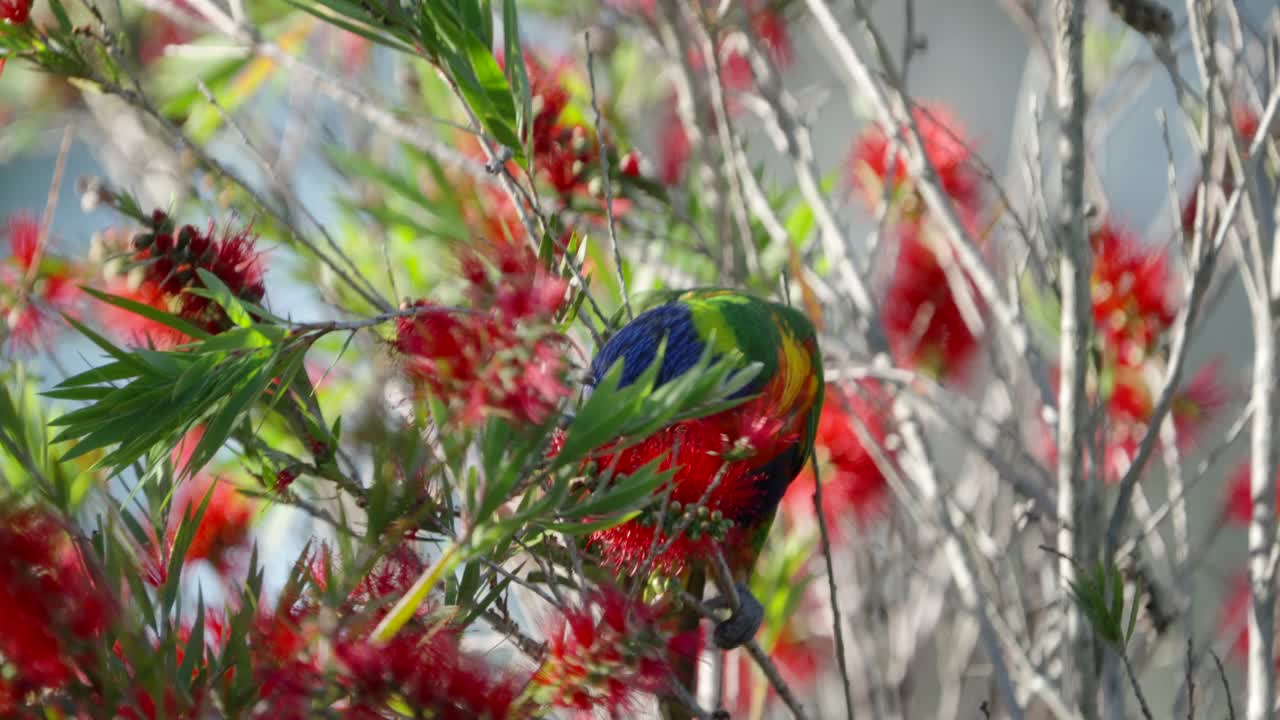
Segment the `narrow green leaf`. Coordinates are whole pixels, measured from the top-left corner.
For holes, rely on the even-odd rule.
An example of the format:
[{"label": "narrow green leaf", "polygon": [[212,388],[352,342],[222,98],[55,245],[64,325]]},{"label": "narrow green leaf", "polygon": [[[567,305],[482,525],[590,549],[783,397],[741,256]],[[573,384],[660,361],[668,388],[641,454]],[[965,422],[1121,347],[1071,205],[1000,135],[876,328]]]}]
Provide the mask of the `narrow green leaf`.
[{"label": "narrow green leaf", "polygon": [[208,333],[180,317],[157,309],[151,306],[123,297],[106,293],[87,286],[81,286],[81,290],[102,302],[116,306],[180,332],[192,338],[201,339],[209,337]]}]

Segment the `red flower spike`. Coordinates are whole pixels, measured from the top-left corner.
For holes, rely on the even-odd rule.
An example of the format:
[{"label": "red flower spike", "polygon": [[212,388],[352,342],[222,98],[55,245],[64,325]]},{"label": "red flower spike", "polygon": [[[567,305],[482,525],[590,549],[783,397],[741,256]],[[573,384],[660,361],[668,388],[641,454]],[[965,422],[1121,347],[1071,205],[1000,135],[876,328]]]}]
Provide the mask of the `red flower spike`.
[{"label": "red flower spike", "polygon": [[[947,277],[923,228],[909,224],[899,225],[901,236],[897,258],[882,307],[882,319],[892,354],[898,363],[941,379],[957,379],[965,374],[978,349],[978,343],[965,320]],[[980,298],[972,282],[966,276],[970,297],[980,303]]]},{"label": "red flower spike", "polygon": [[[815,447],[822,466],[823,504],[826,522],[833,535],[839,538],[847,521],[869,522],[883,514],[889,497],[887,482],[876,460],[876,453],[892,460],[895,454],[885,447],[890,425],[891,409],[889,396],[879,384],[865,379],[850,387],[829,382],[815,437]],[[814,517],[813,497],[815,478],[811,466],[806,466],[789,487],[781,502],[784,513],[793,522],[812,522]],[[857,426],[860,421],[875,444],[874,452],[863,443]]]},{"label": "red flower spike", "polygon": [[[754,457],[749,460],[729,460],[724,457],[728,438],[716,416],[670,426],[613,456],[606,447],[595,459],[596,467],[613,469],[620,476],[628,476],[650,462],[661,458],[660,471],[676,467],[669,501],[685,507],[694,507],[718,478],[719,483],[705,502],[707,517],[735,518],[747,511],[755,497],[754,479],[750,469],[763,461]],[[655,518],[636,519],[591,535],[591,542],[599,548],[604,562],[614,568],[637,568],[647,562],[656,544],[660,549],[670,538],[668,532],[676,527],[658,528]],[[736,543],[743,531],[734,527],[725,529],[720,540],[712,533],[683,532],[654,562],[655,568],[668,573],[677,574],[693,559],[709,557],[716,547]]]},{"label": "red flower spike", "polygon": [[1168,256],[1163,251],[1149,249],[1137,237],[1107,222],[1093,232],[1090,238],[1094,253],[1094,264],[1091,287],[1094,320],[1110,354],[1117,363],[1134,367],[1141,366],[1159,338],[1172,325],[1175,315]]},{"label": "red flower spike", "polygon": [[456,632],[446,627],[418,628],[409,627],[386,643],[371,642],[366,631],[344,633],[335,642],[333,651],[339,667],[339,683],[351,691],[352,709],[371,717],[383,717],[378,713],[402,698],[419,713],[443,720],[526,718],[530,714],[514,706],[524,684],[516,677],[463,652]]},{"label": "red flower spike", "polygon": [[462,256],[462,272],[468,281],[474,313],[436,307],[422,299],[405,307],[422,309],[422,313],[398,318],[395,345],[410,376],[423,383],[431,392],[459,408],[462,421],[473,424],[496,412],[526,423],[540,424],[569,392],[562,379],[565,368],[559,337],[552,324],[568,289],[564,280],[547,273],[529,248],[498,241],[488,248],[486,258],[469,252]]},{"label": "red flower spike", "polygon": [[[943,190],[959,207],[962,213],[977,214],[982,206],[981,178],[970,162],[971,153],[962,128],[949,110],[938,104],[928,104],[914,109],[913,115],[926,154],[937,171]],[[873,212],[881,201],[886,182],[890,185],[888,198],[891,205],[903,207],[911,216],[919,213],[920,204],[898,205],[915,189],[912,181],[907,178],[907,164],[904,148],[892,151],[887,133],[881,127],[872,125],[855,142],[849,156],[849,175],[851,183],[861,194],[868,208]],[[901,139],[908,135],[903,127],[898,133]]]},{"label": "red flower spike", "polygon": [[600,587],[586,595],[579,606],[566,608],[547,633],[547,651],[526,692],[537,704],[577,711],[580,716],[591,717],[593,712],[602,711],[614,718],[633,709],[639,694],[662,691],[670,677],[673,652],[682,650],[686,639],[678,634],[671,639],[671,628],[663,627],[663,608],[648,606],[627,597],[614,587]]},{"label": "red flower spike", "polygon": [[0,653],[13,675],[5,680],[8,689],[18,698],[43,689],[57,689],[79,677],[78,664],[91,643],[106,629],[110,600],[104,589],[97,587],[61,521],[41,509],[7,507],[0,510]]},{"label": "red flower spike", "polygon": [[40,246],[41,227],[33,215],[18,213],[9,217],[4,233],[9,238],[10,256],[0,264],[0,336],[9,338],[15,347],[31,351],[42,345],[42,337],[49,332],[49,325],[58,321],[59,312],[72,312],[79,293],[70,263],[64,259],[51,257]]},{"label": "red flower spike", "polygon": [[0,0],[0,19],[15,25],[26,23],[29,18],[31,8],[33,3],[32,0]]},{"label": "red flower spike", "polygon": [[174,232],[169,218],[161,211],[155,211],[150,232],[139,236],[133,243],[137,251],[133,259],[145,269],[143,283],[150,283],[158,290],[169,310],[208,332],[215,333],[228,329],[231,323],[219,305],[206,298],[183,292],[187,287],[204,288],[197,271],[202,269],[217,277],[237,298],[250,303],[259,304],[265,295],[261,254],[255,249],[257,238],[246,228],[217,237],[212,222],[203,233],[189,224]]},{"label": "red flower spike", "polygon": [[[230,553],[246,546],[250,538],[250,525],[254,509],[252,503],[229,482],[213,478],[197,478],[183,485],[182,500],[173,507],[179,508],[185,519],[193,519],[211,486],[212,493],[199,525],[187,550],[186,560],[206,560],[222,573],[230,567]],[[171,531],[176,533],[177,527],[174,523]]]},{"label": "red flower spike", "polygon": [[770,54],[775,64],[780,68],[789,67],[793,61],[794,55],[789,30],[784,17],[778,12],[767,7],[755,13],[752,18],[752,24],[755,31]]},{"label": "red flower spike", "polygon": [[1182,449],[1190,449],[1196,446],[1201,435],[1221,415],[1221,411],[1229,405],[1233,397],[1233,391],[1222,379],[1224,360],[1218,358],[1203,366],[1179,392],[1174,396],[1170,410],[1177,432],[1177,444]]}]

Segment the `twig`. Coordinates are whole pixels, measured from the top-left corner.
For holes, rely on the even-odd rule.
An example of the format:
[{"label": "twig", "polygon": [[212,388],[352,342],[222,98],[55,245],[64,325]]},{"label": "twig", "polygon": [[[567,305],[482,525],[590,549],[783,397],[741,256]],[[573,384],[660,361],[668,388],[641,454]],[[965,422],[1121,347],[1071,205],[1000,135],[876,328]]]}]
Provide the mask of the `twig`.
[{"label": "twig", "polygon": [[1116,650],[1120,656],[1127,674],[1130,684],[1138,700],[1143,717],[1147,720],[1154,720],[1152,713],[1128,656],[1123,647],[1121,647]]},{"label": "twig", "polygon": [[[1083,72],[1083,26],[1084,4],[1082,0],[1056,0],[1057,34],[1056,59],[1062,177],[1059,281],[1061,294],[1059,365],[1061,376],[1056,416],[1057,422],[1058,552],[1087,564],[1092,561],[1090,530],[1090,488],[1086,486],[1083,463],[1084,442],[1089,436],[1085,387],[1091,320],[1090,280],[1091,260],[1084,208],[1085,94]],[[1075,676],[1077,704],[1084,709],[1086,719],[1096,717],[1097,678],[1088,626],[1077,607],[1071,603],[1065,604],[1068,640],[1061,649],[1065,677]],[[1059,557],[1059,587],[1064,589],[1075,579],[1076,567]]]},{"label": "twig", "polygon": [[604,138],[606,127],[599,107],[594,68],[594,59],[591,47],[590,31],[583,33],[587,57],[587,64],[591,96],[591,103],[594,113],[605,203],[608,232],[622,301],[628,320],[634,317],[625,275],[620,247],[616,233],[609,160]]},{"label": "twig", "polygon": [[1210,654],[1214,660],[1218,674],[1223,686],[1227,704],[1228,712],[1228,720],[1236,720],[1236,714],[1229,681],[1221,660],[1217,652],[1210,650]]},{"label": "twig", "polygon": [[29,291],[39,275],[40,262],[48,241],[60,193],[60,187],[65,169],[66,162],[75,134],[74,125],[68,124],[64,129],[54,167],[51,183],[36,242],[24,281],[24,287]]},{"label": "twig", "polygon": [[1188,633],[1186,643],[1186,653],[1185,660],[1186,664],[1185,675],[1185,682],[1187,689],[1187,720],[1195,720],[1195,687],[1193,657],[1193,643],[1190,632]]},{"label": "twig", "polygon": [[816,160],[809,131],[796,117],[796,101],[781,84],[776,72],[760,80],[758,90],[767,103],[753,103],[752,108],[771,128],[770,136],[777,148],[791,160],[799,189],[815,216],[824,252],[835,269],[860,316],[860,324],[875,329],[875,304],[863,278],[858,274],[851,261],[843,234],[840,230],[833,211],[821,191]]},{"label": "twig", "polygon": [[509,639],[528,657],[536,662],[541,661],[545,655],[546,645],[531,638],[522,632],[512,620],[503,617],[491,609],[485,609],[481,614],[482,618],[496,630],[503,634]]},{"label": "twig", "polygon": [[238,135],[245,146],[278,192],[284,195],[292,197],[294,203],[308,220],[324,237],[337,258],[343,261],[351,272],[353,277],[361,281],[368,293],[365,297],[377,298],[379,302],[373,304],[380,310],[387,311],[392,308],[378,293],[377,288],[366,278],[328,230],[285,183],[272,165],[253,142],[237,119],[221,106],[212,92],[202,80],[197,79],[197,88],[209,103]]},{"label": "twig", "polygon": [[824,561],[828,585],[829,599],[833,616],[833,633],[835,641],[837,659],[846,706],[846,716],[848,720],[855,720],[855,709],[847,663],[843,632],[844,619],[840,609],[831,549],[830,535],[825,518],[820,463],[816,454],[811,449],[810,458],[814,481],[813,503],[820,534],[820,545]]},{"label": "twig", "polygon": [[[752,639],[742,646],[748,652],[769,681],[779,697],[797,720],[807,720],[807,716],[802,705],[769,656],[764,651],[756,640]],[[681,600],[694,609],[703,617],[714,621],[719,619],[713,610],[689,593],[683,592]],[[731,582],[728,589],[734,589]]]},{"label": "twig", "polygon": [[[712,105],[715,131],[719,143],[723,163],[728,164],[735,154],[736,139],[740,135],[735,129],[726,98],[719,52],[706,23],[705,16],[689,3],[680,3],[686,18],[697,33],[702,54],[709,59],[707,80],[709,99]],[[732,252],[732,267],[734,282],[743,282],[750,274],[759,270],[755,252],[753,234],[749,219],[741,174],[731,168],[724,173],[728,188],[728,208],[737,226],[737,233],[729,236],[735,240],[725,244]],[[744,25],[750,33],[750,22]]]}]

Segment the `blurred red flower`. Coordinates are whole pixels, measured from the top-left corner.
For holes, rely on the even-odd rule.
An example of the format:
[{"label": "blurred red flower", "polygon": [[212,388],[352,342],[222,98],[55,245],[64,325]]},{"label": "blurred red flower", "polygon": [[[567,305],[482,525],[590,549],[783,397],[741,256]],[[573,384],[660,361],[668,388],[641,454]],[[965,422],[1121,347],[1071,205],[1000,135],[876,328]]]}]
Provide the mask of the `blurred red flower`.
[{"label": "blurred red flower", "polygon": [[[982,200],[981,177],[970,161],[972,152],[966,139],[966,133],[950,110],[939,104],[927,104],[914,108],[913,115],[926,155],[936,170],[943,190],[957,205],[962,215],[975,215],[981,210]],[[849,155],[848,170],[852,186],[860,192],[869,210],[875,211],[886,192],[885,185],[889,185],[887,196],[891,210],[899,210],[909,218],[917,218],[924,208],[915,198],[914,182],[907,177],[907,158],[904,148],[893,149],[884,128],[872,124],[855,141]],[[897,131],[900,143],[909,135],[905,126]]]},{"label": "blurred red flower", "polygon": [[667,185],[677,185],[681,182],[690,157],[692,148],[690,136],[677,110],[677,100],[674,94],[667,100],[659,128],[657,141],[659,149],[659,178]]},{"label": "blurred red flower", "polygon": [[[883,513],[889,497],[887,482],[876,460],[876,453],[891,461],[896,454],[885,447],[891,420],[891,400],[884,388],[874,381],[864,380],[848,385],[829,382],[815,437],[815,448],[822,474],[824,515],[832,536],[838,538],[846,522],[868,522]],[[806,466],[790,485],[782,501],[783,512],[794,522],[812,522],[814,517],[813,496],[816,481],[811,464]],[[865,445],[858,430],[859,421],[875,445],[874,452]]]},{"label": "blurred red flower", "polygon": [[1109,222],[1104,222],[1090,237],[1094,258],[1091,292],[1094,321],[1106,345],[1106,349],[1117,363],[1134,367],[1141,365],[1158,340],[1170,327],[1175,316],[1168,257],[1164,251],[1150,249],[1135,236]]},{"label": "blurred red flower", "polygon": [[670,664],[673,657],[689,657],[691,633],[677,634],[662,626],[663,609],[645,605],[608,586],[595,589],[586,595],[580,605],[566,608],[547,631],[547,649],[540,667],[531,680],[531,697],[541,704],[573,710],[583,717],[593,717],[601,711],[618,718],[636,709],[637,694],[660,692],[672,677]]},{"label": "blurred red flower", "polygon": [[0,0],[0,18],[12,24],[21,24],[26,22],[29,18],[33,0]]},{"label": "blurred red flower", "polygon": [[142,283],[149,283],[165,298],[169,310],[207,332],[216,333],[228,329],[231,323],[219,304],[205,297],[183,292],[188,288],[205,288],[197,270],[203,270],[217,277],[236,298],[254,304],[261,302],[265,294],[261,253],[256,250],[256,237],[246,228],[216,236],[212,221],[203,233],[190,224],[177,229],[166,213],[156,210],[148,230],[133,239],[134,262],[144,270]]},{"label": "blurred red flower", "polygon": [[[902,224],[898,226],[899,235],[898,254],[881,309],[882,320],[892,354],[898,364],[940,379],[957,379],[963,376],[974,358],[978,343],[965,320],[944,269],[930,244],[935,241],[925,228],[912,224]],[[981,310],[981,299],[971,280],[965,274],[964,279],[971,297]]]},{"label": "blurred red flower", "polygon": [[[174,507],[181,513],[180,517],[188,521],[194,518],[206,494],[210,493],[209,501],[185,556],[186,561],[205,560],[221,573],[230,567],[231,553],[245,547],[250,539],[250,527],[254,510],[254,504],[229,482],[218,478],[199,476],[182,485]],[[171,528],[171,533],[176,533],[177,527],[175,523]]]},{"label": "blurred red flower", "polygon": [[547,272],[529,248],[508,242],[493,242],[482,255],[468,250],[462,256],[462,269],[474,310],[447,308],[419,299],[404,308],[421,308],[423,312],[398,318],[395,346],[410,377],[424,383],[431,392],[460,407],[463,421],[477,423],[491,413],[503,414],[523,422],[541,424],[568,391],[561,378],[565,369],[559,334],[551,326],[568,288],[567,282]]},{"label": "blurred red flower", "polygon": [[11,506],[0,509],[0,669],[0,686],[7,686],[0,695],[10,694],[17,698],[42,689],[55,689],[79,677],[77,667],[92,642],[107,628],[111,602],[106,590],[96,585],[62,521],[46,511],[34,507],[21,508]]},{"label": "blurred red flower", "polygon": [[10,256],[0,264],[0,316],[5,324],[6,338],[16,347],[31,351],[43,344],[43,337],[49,330],[49,324],[56,321],[59,312],[71,312],[75,303],[80,296],[72,266],[65,259],[51,256],[40,243],[40,225],[33,215],[17,213],[8,218],[5,232],[10,242]]}]

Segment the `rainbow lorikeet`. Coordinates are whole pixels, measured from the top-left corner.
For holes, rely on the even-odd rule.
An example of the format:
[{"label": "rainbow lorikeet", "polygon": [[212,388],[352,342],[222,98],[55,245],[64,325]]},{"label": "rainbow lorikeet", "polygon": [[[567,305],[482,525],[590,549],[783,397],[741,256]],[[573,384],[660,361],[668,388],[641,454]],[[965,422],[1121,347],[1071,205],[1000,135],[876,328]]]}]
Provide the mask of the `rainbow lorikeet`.
[{"label": "rainbow lorikeet", "polygon": [[742,368],[757,362],[762,369],[747,385],[734,394],[745,401],[711,416],[678,422],[613,455],[606,446],[597,454],[597,465],[626,474],[658,458],[674,470],[664,511],[656,501],[639,517],[590,537],[606,563],[623,571],[651,567],[683,581],[687,591],[700,599],[709,572],[726,595],[733,586],[741,602],[730,617],[717,625],[713,638],[723,649],[739,646],[752,638],[763,620],[763,610],[746,586],[786,488],[809,459],[823,398],[823,373],[814,327],[800,311],[735,290],[706,288],[666,294],[665,301],[641,313],[611,336],[591,362],[589,383],[595,385],[618,361],[622,362],[621,386],[635,382],[656,360],[661,342],[666,342],[655,384],[661,386],[695,367],[709,346],[714,359],[738,350]]}]

